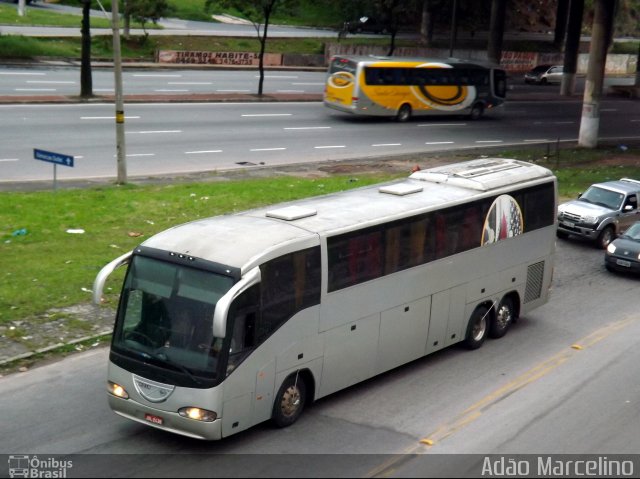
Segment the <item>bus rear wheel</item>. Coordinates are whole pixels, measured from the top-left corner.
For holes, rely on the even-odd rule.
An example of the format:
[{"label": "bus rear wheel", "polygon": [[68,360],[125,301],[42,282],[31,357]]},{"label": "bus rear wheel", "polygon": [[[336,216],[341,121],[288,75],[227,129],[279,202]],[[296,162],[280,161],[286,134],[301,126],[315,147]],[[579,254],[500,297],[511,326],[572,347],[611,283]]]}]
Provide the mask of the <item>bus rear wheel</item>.
[{"label": "bus rear wheel", "polygon": [[397,121],[401,122],[405,122],[409,120],[411,118],[412,112],[411,106],[408,104],[403,104],[399,109],[397,114],[396,117]]},{"label": "bus rear wheel", "polygon": [[464,344],[469,350],[477,349],[482,346],[487,336],[489,328],[489,309],[485,306],[480,305],[476,308],[470,318],[468,324]]},{"label": "bus rear wheel", "polygon": [[484,112],[484,108],[482,104],[478,103],[473,106],[469,114],[470,119],[475,121],[481,118]]},{"label": "bus rear wheel", "polygon": [[514,322],[515,316],[515,311],[513,301],[510,297],[504,297],[500,303],[494,318],[491,322],[491,325],[489,333],[490,337],[495,338],[503,337],[507,332],[510,326]]},{"label": "bus rear wheel", "polygon": [[283,428],[292,425],[301,415],[306,402],[306,385],[301,375],[296,374],[291,376],[286,379],[280,388],[275,398],[272,416],[272,420],[277,427]]}]

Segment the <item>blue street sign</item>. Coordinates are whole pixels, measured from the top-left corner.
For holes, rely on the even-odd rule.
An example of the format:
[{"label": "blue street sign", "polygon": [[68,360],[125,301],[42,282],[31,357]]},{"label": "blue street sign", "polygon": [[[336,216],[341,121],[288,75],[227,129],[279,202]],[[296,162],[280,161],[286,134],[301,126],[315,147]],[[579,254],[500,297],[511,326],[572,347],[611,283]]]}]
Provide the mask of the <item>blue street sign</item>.
[{"label": "blue street sign", "polygon": [[70,167],[74,167],[74,157],[72,156],[57,153],[45,151],[45,150],[34,149],[34,159],[40,160],[56,164]]}]

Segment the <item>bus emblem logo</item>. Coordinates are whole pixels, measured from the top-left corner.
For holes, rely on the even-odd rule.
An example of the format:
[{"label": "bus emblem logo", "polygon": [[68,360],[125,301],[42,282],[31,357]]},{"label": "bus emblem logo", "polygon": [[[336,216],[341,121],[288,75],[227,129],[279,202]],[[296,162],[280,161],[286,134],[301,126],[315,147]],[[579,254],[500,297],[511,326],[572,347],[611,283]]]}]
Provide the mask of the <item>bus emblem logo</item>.
[{"label": "bus emblem logo", "polygon": [[338,88],[344,88],[348,87],[354,83],[355,79],[354,75],[350,73],[346,72],[335,72],[329,79],[332,86]]},{"label": "bus emblem logo", "polygon": [[136,390],[142,397],[150,402],[156,403],[165,401],[171,394],[175,388],[175,386],[160,383],[153,381],[134,375],[133,377]]}]

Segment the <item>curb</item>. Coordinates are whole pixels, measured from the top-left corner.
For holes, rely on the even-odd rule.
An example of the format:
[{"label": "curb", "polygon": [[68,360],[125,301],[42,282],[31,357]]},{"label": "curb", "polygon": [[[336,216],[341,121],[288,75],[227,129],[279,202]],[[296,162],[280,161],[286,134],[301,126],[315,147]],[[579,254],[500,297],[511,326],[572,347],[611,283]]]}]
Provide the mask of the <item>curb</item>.
[{"label": "curb", "polygon": [[30,358],[39,354],[55,351],[64,347],[70,346],[87,341],[98,339],[112,334],[112,330],[107,330],[102,332],[101,332],[94,335],[82,337],[65,343],[58,343],[32,351],[1,360],[0,361],[0,366],[6,366],[17,361]]}]

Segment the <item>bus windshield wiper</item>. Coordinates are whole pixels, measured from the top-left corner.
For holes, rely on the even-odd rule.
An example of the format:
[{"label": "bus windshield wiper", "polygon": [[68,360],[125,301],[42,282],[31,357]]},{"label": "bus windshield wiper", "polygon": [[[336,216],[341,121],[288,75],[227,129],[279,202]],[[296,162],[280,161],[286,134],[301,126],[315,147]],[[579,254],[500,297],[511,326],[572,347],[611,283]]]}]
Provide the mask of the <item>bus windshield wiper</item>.
[{"label": "bus windshield wiper", "polygon": [[145,353],[154,359],[169,365],[179,370],[188,376],[193,381],[198,385],[202,385],[202,383],[194,374],[191,370],[183,365],[178,363],[174,361],[165,353],[161,352],[162,353],[151,353],[153,354]]}]

